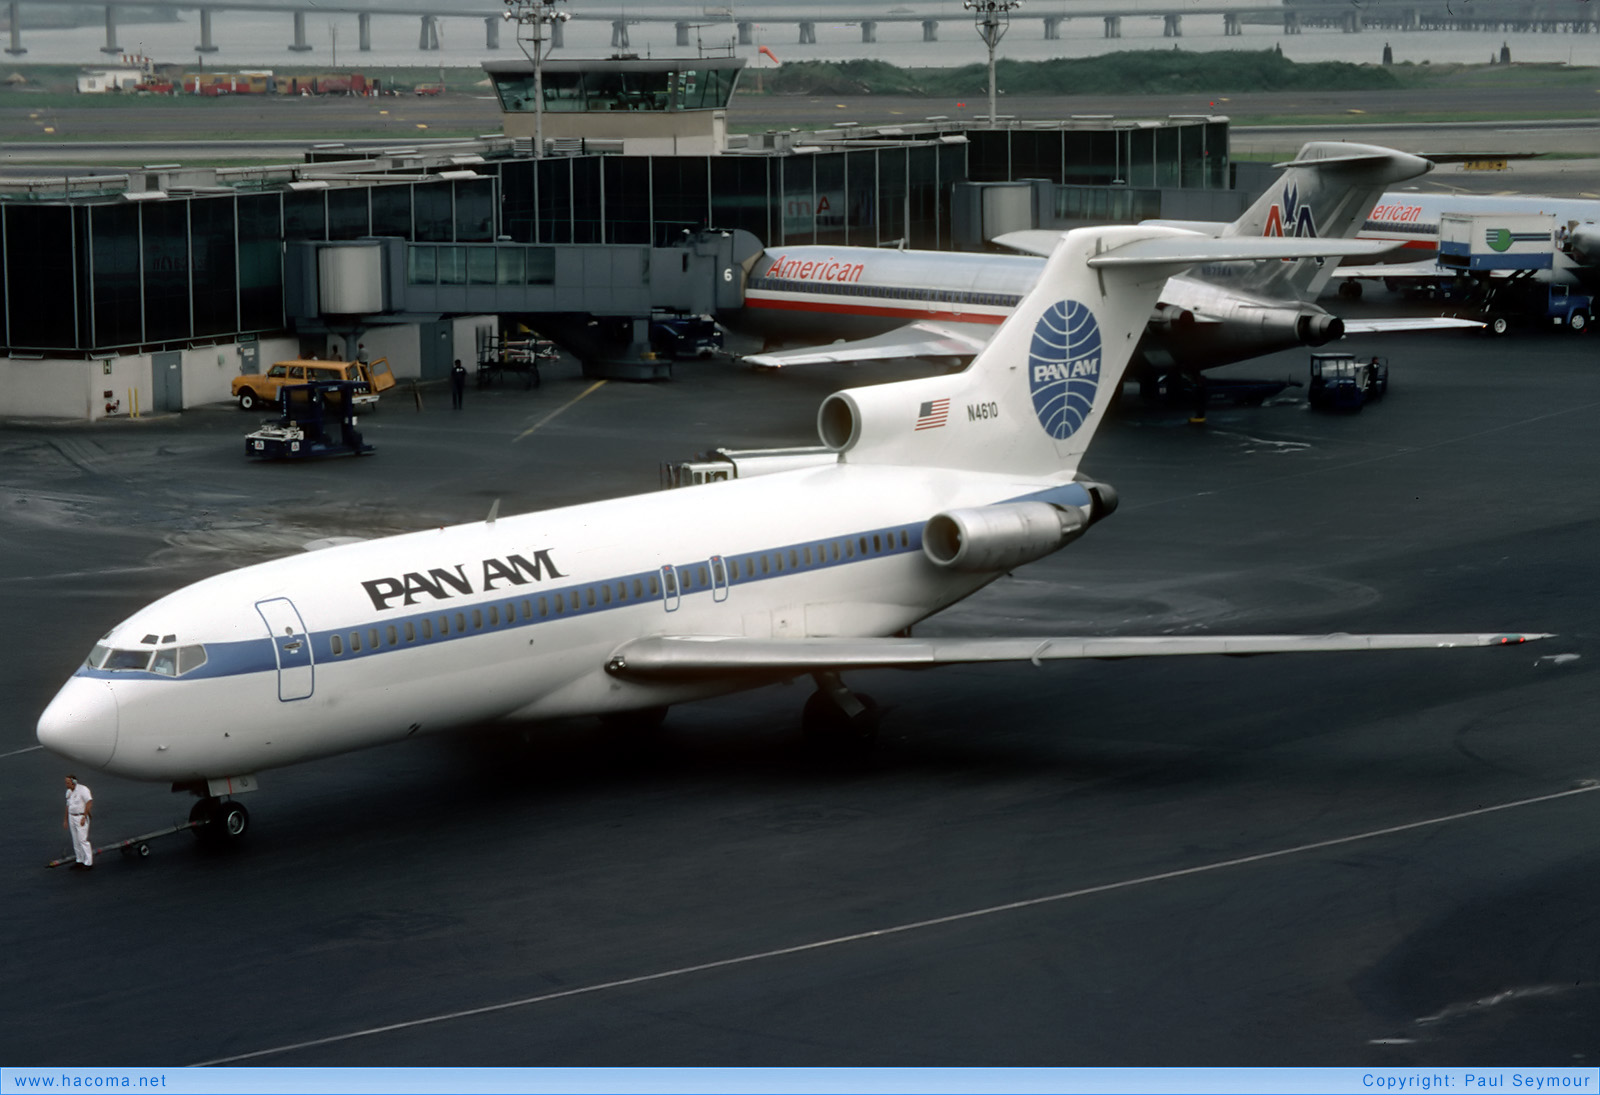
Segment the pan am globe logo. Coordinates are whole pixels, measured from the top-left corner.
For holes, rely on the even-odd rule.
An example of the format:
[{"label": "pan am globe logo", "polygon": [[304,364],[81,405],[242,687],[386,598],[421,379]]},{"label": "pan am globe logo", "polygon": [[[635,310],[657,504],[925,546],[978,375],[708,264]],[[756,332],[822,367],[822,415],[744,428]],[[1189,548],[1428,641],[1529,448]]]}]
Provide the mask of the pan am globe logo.
[{"label": "pan am globe logo", "polygon": [[1036,325],[1029,356],[1029,378],[1032,400],[1040,425],[1055,440],[1068,439],[1080,428],[1092,408],[1099,387],[1102,343],[1097,321],[1088,307],[1076,301],[1061,301],[1047,310]]}]

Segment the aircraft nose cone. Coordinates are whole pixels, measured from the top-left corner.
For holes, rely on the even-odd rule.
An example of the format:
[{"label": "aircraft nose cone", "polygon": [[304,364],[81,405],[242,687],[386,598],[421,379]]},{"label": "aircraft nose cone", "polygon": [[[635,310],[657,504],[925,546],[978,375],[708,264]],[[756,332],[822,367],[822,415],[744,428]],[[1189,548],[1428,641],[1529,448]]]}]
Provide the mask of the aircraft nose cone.
[{"label": "aircraft nose cone", "polygon": [[36,732],[39,743],[49,751],[98,769],[109,763],[116,747],[119,719],[117,702],[108,682],[79,678],[68,682],[41,715]]}]

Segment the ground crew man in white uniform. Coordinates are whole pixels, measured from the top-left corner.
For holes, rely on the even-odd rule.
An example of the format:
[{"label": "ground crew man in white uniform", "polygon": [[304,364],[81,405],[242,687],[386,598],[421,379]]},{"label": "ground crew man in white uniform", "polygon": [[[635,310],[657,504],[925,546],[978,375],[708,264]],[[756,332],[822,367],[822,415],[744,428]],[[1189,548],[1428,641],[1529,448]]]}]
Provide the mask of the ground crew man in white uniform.
[{"label": "ground crew man in white uniform", "polygon": [[89,788],[77,782],[74,776],[69,774],[65,779],[66,793],[66,812],[63,825],[70,832],[76,861],[71,869],[78,870],[91,870],[93,865],[93,850],[90,838],[90,824],[92,809],[92,796]]}]

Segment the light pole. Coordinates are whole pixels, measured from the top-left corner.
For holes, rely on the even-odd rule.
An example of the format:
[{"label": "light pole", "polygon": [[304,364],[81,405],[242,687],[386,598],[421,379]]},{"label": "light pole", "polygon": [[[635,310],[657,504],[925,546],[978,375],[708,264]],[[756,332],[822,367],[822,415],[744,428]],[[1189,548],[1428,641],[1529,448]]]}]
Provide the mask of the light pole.
[{"label": "light pole", "polygon": [[975,28],[987,46],[989,87],[989,114],[991,129],[996,126],[996,97],[995,49],[1009,27],[1010,12],[1022,6],[1020,0],[964,0],[963,6],[974,13]]},{"label": "light pole", "polygon": [[[516,38],[518,45],[534,64],[534,99],[535,127],[533,155],[537,158],[542,158],[542,118],[543,112],[542,71],[543,49],[547,29],[572,18],[569,12],[557,9],[558,0],[505,0],[506,9],[503,16],[505,20],[516,24]],[[531,41],[534,51],[529,54],[525,43]]]}]

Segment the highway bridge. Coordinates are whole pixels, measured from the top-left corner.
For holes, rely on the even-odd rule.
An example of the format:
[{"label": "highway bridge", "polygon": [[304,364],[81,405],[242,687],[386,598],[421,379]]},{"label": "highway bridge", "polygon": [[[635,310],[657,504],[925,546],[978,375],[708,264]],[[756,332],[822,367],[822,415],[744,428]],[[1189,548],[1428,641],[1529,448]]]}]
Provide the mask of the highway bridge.
[{"label": "highway bridge", "polygon": [[[1204,0],[1175,3],[1171,0],[1047,0],[1011,14],[1012,23],[1037,25],[1045,40],[1059,39],[1062,25],[1070,19],[1101,20],[1106,39],[1121,38],[1123,18],[1162,18],[1164,37],[1182,38],[1184,21],[1216,20],[1228,36],[1242,35],[1244,23],[1281,24],[1285,35],[1297,34],[1306,26],[1336,26],[1350,34],[1369,28],[1391,30],[1488,30],[1590,33],[1600,31],[1600,6],[1574,0],[1537,0],[1509,3],[1421,0],[1381,5],[1354,6],[1346,0],[1303,0],[1290,5],[1249,0]],[[879,26],[889,23],[920,23],[924,41],[938,41],[941,23],[970,24],[973,16],[951,3],[925,4],[923,13],[901,4],[864,15],[861,4],[823,1],[803,6],[781,3],[739,6],[663,5],[650,9],[582,5],[571,10],[572,19],[610,22],[612,47],[629,49],[629,27],[644,23],[674,23],[678,47],[690,47],[692,29],[718,23],[734,28],[740,45],[752,45],[756,25],[793,24],[800,44],[816,43],[816,26],[846,24],[858,28],[863,42],[875,42]],[[93,7],[103,7],[106,36],[103,52],[113,55],[123,52],[117,41],[118,10],[133,8],[199,12],[198,53],[218,51],[215,15],[238,11],[284,13],[291,51],[307,52],[306,14],[356,14],[359,51],[370,51],[373,17],[417,19],[419,52],[439,50],[438,20],[442,17],[483,19],[486,50],[499,49],[505,5],[472,0],[462,4],[425,0],[263,0],[100,0]],[[25,54],[23,32],[28,7],[59,7],[59,0],[4,0],[9,30],[8,54]],[[562,45],[562,26],[553,25],[554,45]]]}]

